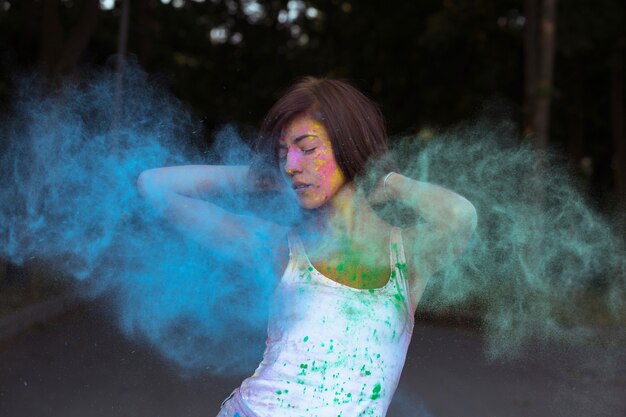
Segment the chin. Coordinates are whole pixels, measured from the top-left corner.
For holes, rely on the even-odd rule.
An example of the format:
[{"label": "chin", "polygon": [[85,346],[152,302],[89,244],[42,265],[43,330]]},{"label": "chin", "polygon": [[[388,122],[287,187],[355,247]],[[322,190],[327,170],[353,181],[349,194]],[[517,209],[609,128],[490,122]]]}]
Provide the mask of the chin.
[{"label": "chin", "polygon": [[301,208],[307,210],[311,210],[309,211],[315,210],[320,208],[325,205],[323,204],[308,202],[304,202],[300,201],[299,203]]},{"label": "chin", "polygon": [[320,200],[300,199],[298,201],[301,208],[305,209],[306,210],[315,210],[320,209],[326,206],[328,202],[327,200],[319,201]]}]

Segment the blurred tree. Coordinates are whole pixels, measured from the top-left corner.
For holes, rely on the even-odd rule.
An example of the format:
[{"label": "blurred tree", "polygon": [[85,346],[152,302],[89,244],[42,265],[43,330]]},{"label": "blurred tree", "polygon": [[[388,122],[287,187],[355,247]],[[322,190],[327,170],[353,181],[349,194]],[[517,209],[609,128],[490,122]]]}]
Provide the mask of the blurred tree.
[{"label": "blurred tree", "polygon": [[[188,104],[198,118],[203,120],[208,132],[232,120],[249,136],[280,90],[301,75],[327,75],[351,79],[382,106],[391,133],[429,132],[477,116],[486,102],[498,103],[489,108],[528,127],[531,96],[552,101],[540,114],[551,108],[551,124],[544,124],[542,136],[566,149],[577,164],[584,160],[595,190],[618,186],[624,174],[606,167],[613,151],[618,162],[623,134],[623,87],[617,87],[623,77],[623,47],[616,46],[623,37],[625,3],[621,0],[598,0],[593,5],[584,0],[570,0],[558,3],[559,22],[554,47],[555,75],[552,87],[538,87],[536,71],[541,60],[531,54],[552,49],[539,41],[540,26],[527,5],[539,5],[539,0],[429,0],[389,3],[336,0],[141,0],[130,2],[128,50],[152,76]],[[84,64],[105,64],[117,51],[122,12],[122,1],[21,0],[0,0],[0,43],[7,46],[1,54],[0,98],[6,103],[10,72],[44,65],[56,73],[70,72]],[[532,47],[524,37],[533,34]],[[556,4],[555,0],[542,0],[546,4]]]},{"label": "blurred tree", "polygon": [[61,2],[54,0],[47,0],[42,2],[28,1],[25,8],[25,12],[31,18],[40,15],[41,23],[41,38],[39,54],[40,63],[53,77],[75,71],[80,57],[87,47],[91,38],[96,30],[99,11],[99,0],[86,0],[80,3],[80,7],[74,7],[77,11],[75,21],[70,24],[62,25],[58,11],[59,7],[64,7]]},{"label": "blurred tree", "polygon": [[539,148],[546,149],[548,143],[549,135],[551,98],[553,94],[553,74],[555,51],[556,19],[556,0],[524,0],[524,9],[526,20],[524,35],[524,96],[525,100],[524,109],[526,115],[524,129],[525,133],[533,136],[534,141]]},{"label": "blurred tree", "polygon": [[602,208],[623,210],[614,205],[621,200],[622,208],[626,201],[626,191],[619,184],[618,177],[622,177],[626,160],[624,154],[624,130],[619,131],[624,119],[624,84],[619,85],[619,79],[623,78],[624,72],[619,63],[625,52],[622,41],[626,36],[626,3],[621,0],[598,0],[592,3],[584,0],[569,0],[559,3],[559,20],[556,53],[556,76],[554,80],[552,139],[566,150],[582,175],[593,198],[601,203]]},{"label": "blurred tree", "polygon": [[616,40],[613,49],[613,53],[610,64],[611,68],[610,96],[611,121],[613,148],[613,157],[612,161],[613,175],[616,191],[621,198],[623,203],[626,203],[626,140],[624,124],[624,119],[626,116],[624,100],[624,55],[626,48],[626,36],[622,36]]},{"label": "blurred tree", "polygon": [[[391,2],[337,0],[129,0],[128,42],[119,42],[123,13],[122,0],[0,0],[0,103],[7,108],[12,76],[23,71],[44,69],[54,78],[86,65],[105,65],[125,44],[129,55],[151,74],[154,80],[172,90],[204,123],[209,137],[193,136],[199,147],[208,146],[211,131],[226,123],[235,121],[245,137],[252,138],[255,127],[282,89],[302,75],[347,77],[382,106],[391,134],[417,133],[426,140],[439,128],[479,116],[486,103],[497,118],[513,118],[525,132],[534,132],[541,144],[565,148],[581,175],[583,186],[597,200],[607,204],[614,193],[626,201],[626,141],[624,137],[624,70],[626,3],[622,0],[570,0],[558,3],[554,0],[430,0]],[[558,12],[558,27],[554,21]]]}]

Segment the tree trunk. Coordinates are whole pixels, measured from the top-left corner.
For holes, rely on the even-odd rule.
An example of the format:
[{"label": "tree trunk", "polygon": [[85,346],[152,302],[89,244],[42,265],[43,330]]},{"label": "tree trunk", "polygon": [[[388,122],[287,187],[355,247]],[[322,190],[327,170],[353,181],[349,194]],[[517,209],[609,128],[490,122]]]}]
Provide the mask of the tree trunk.
[{"label": "tree trunk", "polygon": [[77,66],[81,55],[84,51],[96,30],[99,10],[99,0],[86,0],[80,3],[82,7],[78,24],[66,40],[64,30],[58,15],[58,0],[47,0],[39,3],[42,8],[42,22],[40,56],[41,65],[45,67],[52,79],[57,79],[61,74],[74,71]]},{"label": "tree trunk", "polygon": [[538,79],[537,77],[536,105],[533,117],[533,124],[535,129],[536,141],[537,146],[541,149],[546,149],[549,137],[550,119],[550,110],[553,87],[553,79],[555,44],[556,6],[557,0],[542,0],[541,17],[539,28],[539,49],[537,67]]},{"label": "tree trunk", "polygon": [[624,47],[626,44],[626,39],[621,38],[615,46],[611,64],[610,95],[611,121],[613,148],[613,156],[612,167],[616,193],[622,205],[626,202],[626,142],[624,124],[624,118],[626,117],[624,103]]},{"label": "tree trunk", "polygon": [[61,54],[63,42],[63,31],[58,14],[58,2],[54,0],[43,1],[42,12],[42,24],[40,50],[40,63],[54,78],[57,60]]},{"label": "tree trunk", "polygon": [[62,73],[71,72],[76,69],[80,57],[86,48],[96,30],[99,10],[99,0],[87,0],[82,3],[82,8],[79,23],[74,29],[69,37],[68,41],[65,43],[63,51],[57,62],[56,69],[56,73]]},{"label": "tree trunk", "polygon": [[557,0],[541,0],[540,6],[537,0],[525,0],[526,14],[526,27],[524,37],[525,74],[525,86],[524,91],[526,116],[527,124],[525,128],[526,133],[531,135],[539,149],[546,149],[549,137],[550,119],[550,110],[553,87],[553,81],[555,46],[556,10]]},{"label": "tree trunk", "polygon": [[113,102],[113,111],[111,123],[111,130],[118,129],[123,109],[123,92],[124,70],[126,63],[127,48],[130,12],[130,4],[129,0],[122,0],[122,6],[118,36],[118,51],[116,57],[116,78]]},{"label": "tree trunk", "polygon": [[122,9],[120,19],[120,26],[118,36],[118,44],[117,61],[116,70],[120,73],[123,69],[127,53],[128,33],[129,26],[130,6],[129,0],[122,0]]},{"label": "tree trunk", "polygon": [[139,0],[138,15],[139,44],[138,55],[139,63],[144,67],[148,66],[152,48],[152,33],[151,28],[153,19],[151,2],[148,0]]},{"label": "tree trunk", "polygon": [[[542,212],[546,204],[546,191],[543,186],[547,168],[547,162],[545,155],[548,140],[554,57],[555,47],[555,16],[556,0],[525,0],[526,25],[524,34],[525,80],[524,92],[526,117],[525,135],[532,139],[537,149],[536,156],[536,167],[528,172],[528,181],[536,185],[528,188],[531,194],[527,196],[533,203],[538,212]],[[535,231],[537,235],[528,246],[525,253],[527,265],[533,265],[533,261],[540,254],[544,247],[543,241],[546,227],[541,223],[544,219],[539,215]]]},{"label": "tree trunk", "polygon": [[40,13],[41,12],[35,0],[24,0],[22,3],[22,11],[20,16],[21,26],[19,43],[19,47],[17,51],[18,62],[23,63],[32,63],[37,61],[37,49],[38,41],[37,37],[38,33],[38,25]]},{"label": "tree trunk", "polygon": [[535,93],[537,81],[537,22],[539,18],[537,0],[524,0],[524,12],[526,20],[524,29],[523,38],[524,70],[524,101],[523,105],[524,119],[523,131],[525,136],[534,134],[534,127],[532,121],[532,115],[534,114],[536,105],[535,100]]}]

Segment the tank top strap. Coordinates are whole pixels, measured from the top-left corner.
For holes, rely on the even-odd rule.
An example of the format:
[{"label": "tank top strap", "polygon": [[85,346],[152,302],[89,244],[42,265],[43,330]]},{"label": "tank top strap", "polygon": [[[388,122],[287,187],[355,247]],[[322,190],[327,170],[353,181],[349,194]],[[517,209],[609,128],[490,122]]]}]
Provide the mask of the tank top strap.
[{"label": "tank top strap", "polygon": [[299,267],[302,261],[304,251],[303,246],[296,232],[292,230],[288,233],[287,237],[288,241],[289,259],[287,266],[281,280],[286,280],[284,279],[293,280],[295,272]]},{"label": "tank top strap", "polygon": [[391,269],[394,273],[392,275],[400,289],[402,289],[403,295],[407,301],[407,306],[411,312],[413,309],[409,289],[409,280],[403,243],[402,236],[402,229],[398,227],[393,227],[390,233],[390,255]]},{"label": "tank top strap", "polygon": [[303,261],[307,258],[305,249],[302,241],[297,231],[293,230],[288,234],[289,248],[289,252],[290,258],[293,258],[294,260]]},{"label": "tank top strap", "polygon": [[289,258],[290,260],[296,255],[297,251],[297,246],[296,248],[299,239],[298,239],[296,234],[293,230],[289,232],[287,236],[288,242]]},{"label": "tank top strap", "polygon": [[392,227],[390,234],[390,260],[392,268],[399,268],[405,278],[409,278],[406,275],[406,261],[402,237],[401,233],[402,229],[398,227]]}]

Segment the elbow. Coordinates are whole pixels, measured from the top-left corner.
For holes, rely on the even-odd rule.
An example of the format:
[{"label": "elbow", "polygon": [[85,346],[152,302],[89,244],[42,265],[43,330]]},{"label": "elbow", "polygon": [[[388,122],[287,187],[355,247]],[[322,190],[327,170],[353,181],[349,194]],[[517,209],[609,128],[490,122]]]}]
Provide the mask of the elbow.
[{"label": "elbow", "polygon": [[452,246],[450,248],[454,258],[458,257],[466,250],[468,245],[475,233],[478,222],[477,212],[474,206],[467,200],[463,199],[464,203],[456,210],[455,220],[450,226],[448,232],[451,237]]},{"label": "elbow", "polygon": [[136,188],[140,196],[156,207],[160,207],[164,204],[165,194],[162,186],[159,182],[155,169],[152,169],[141,172],[136,181]]},{"label": "elbow", "polygon": [[453,223],[458,231],[462,232],[463,235],[467,235],[468,239],[472,236],[477,226],[478,220],[477,212],[473,204],[463,197],[461,203],[455,207],[453,217],[455,220]]},{"label": "elbow", "polygon": [[471,230],[472,234],[477,227],[478,221],[478,217],[476,209],[474,205],[470,202],[466,200],[467,202],[468,207],[466,209],[466,222],[469,229]]},{"label": "elbow", "polygon": [[136,188],[140,196],[144,198],[148,198],[148,191],[150,188],[151,174],[151,170],[147,170],[140,173],[136,181]]}]

